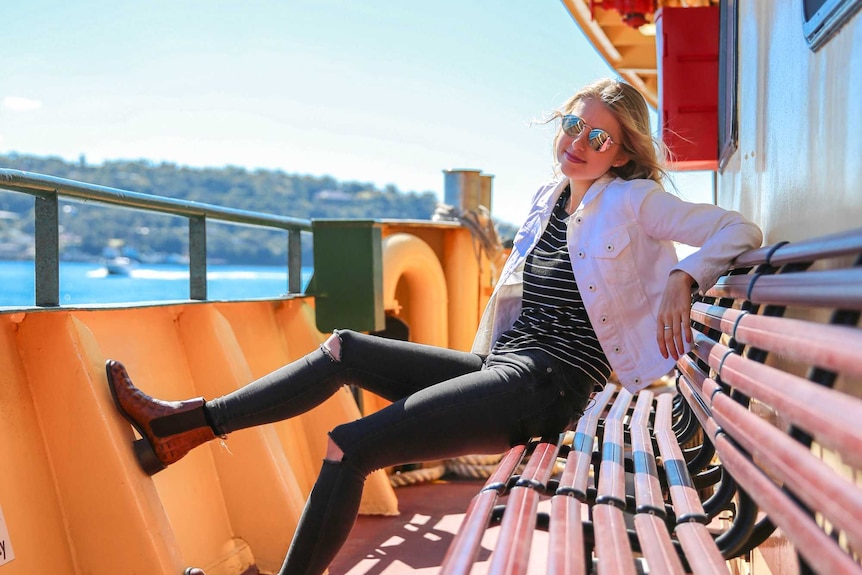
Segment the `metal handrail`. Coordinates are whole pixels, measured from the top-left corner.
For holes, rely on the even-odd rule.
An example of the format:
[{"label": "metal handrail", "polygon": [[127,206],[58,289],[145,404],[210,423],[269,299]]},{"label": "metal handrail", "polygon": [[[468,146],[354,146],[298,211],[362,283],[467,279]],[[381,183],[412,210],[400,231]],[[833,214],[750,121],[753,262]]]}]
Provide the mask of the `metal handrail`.
[{"label": "metal handrail", "polygon": [[286,230],[288,234],[288,293],[301,292],[301,231],[311,231],[311,221],[302,219],[229,208],[197,202],[157,196],[17,170],[0,169],[0,189],[35,195],[35,306],[52,307],[59,306],[59,198],[64,197],[186,217],[189,222],[189,262],[190,300],[207,300],[206,267],[206,223],[209,219],[245,225]]}]

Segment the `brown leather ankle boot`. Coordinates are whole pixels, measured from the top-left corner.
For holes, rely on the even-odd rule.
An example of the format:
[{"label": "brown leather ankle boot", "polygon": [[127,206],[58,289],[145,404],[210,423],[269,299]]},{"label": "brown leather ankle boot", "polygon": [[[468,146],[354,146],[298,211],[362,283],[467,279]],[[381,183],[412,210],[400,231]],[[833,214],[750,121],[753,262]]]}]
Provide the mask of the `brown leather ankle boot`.
[{"label": "brown leather ankle boot", "polygon": [[181,402],[167,402],[152,398],[135,387],[122,364],[109,359],[106,363],[107,380],[117,409],[144,438],[134,441],[135,454],[142,468],[148,475],[152,475],[178,460],[195,447],[216,438],[206,419],[204,411],[205,400],[201,397]]}]

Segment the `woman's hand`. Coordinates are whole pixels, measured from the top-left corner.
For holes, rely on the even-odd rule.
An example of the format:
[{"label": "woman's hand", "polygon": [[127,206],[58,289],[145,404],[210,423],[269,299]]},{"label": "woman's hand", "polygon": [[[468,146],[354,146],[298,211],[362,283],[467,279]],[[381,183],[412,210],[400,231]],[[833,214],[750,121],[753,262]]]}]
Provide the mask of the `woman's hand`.
[{"label": "woman's hand", "polygon": [[656,338],[660,352],[664,358],[671,356],[677,361],[684,353],[683,337],[689,345],[693,339],[690,324],[690,312],[692,291],[695,281],[689,274],[681,270],[675,270],[669,275],[659,308]]}]

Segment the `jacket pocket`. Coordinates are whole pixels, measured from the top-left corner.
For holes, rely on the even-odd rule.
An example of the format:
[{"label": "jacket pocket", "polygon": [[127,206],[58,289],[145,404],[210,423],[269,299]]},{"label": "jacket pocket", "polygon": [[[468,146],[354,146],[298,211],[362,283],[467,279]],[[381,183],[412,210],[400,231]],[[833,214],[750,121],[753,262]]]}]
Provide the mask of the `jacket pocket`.
[{"label": "jacket pocket", "polygon": [[627,284],[637,281],[637,270],[632,253],[631,244],[631,239],[628,228],[624,226],[620,226],[598,238],[588,249],[588,253],[595,263],[599,273],[606,284]]}]

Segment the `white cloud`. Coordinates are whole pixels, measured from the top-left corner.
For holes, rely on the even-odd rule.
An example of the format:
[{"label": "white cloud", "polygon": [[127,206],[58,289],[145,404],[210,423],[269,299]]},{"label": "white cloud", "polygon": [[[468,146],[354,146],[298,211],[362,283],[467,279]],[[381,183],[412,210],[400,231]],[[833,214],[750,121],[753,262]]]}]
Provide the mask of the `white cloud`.
[{"label": "white cloud", "polygon": [[42,108],[42,102],[40,101],[24,97],[8,96],[3,98],[0,104],[5,109],[12,111],[23,112],[36,110]]}]

